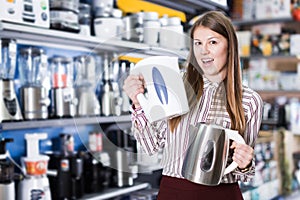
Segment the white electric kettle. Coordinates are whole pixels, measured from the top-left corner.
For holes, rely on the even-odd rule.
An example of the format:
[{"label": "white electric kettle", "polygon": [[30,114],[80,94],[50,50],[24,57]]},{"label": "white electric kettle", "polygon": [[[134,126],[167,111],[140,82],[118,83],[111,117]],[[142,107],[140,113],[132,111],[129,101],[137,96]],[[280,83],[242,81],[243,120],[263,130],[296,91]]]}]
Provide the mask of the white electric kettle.
[{"label": "white electric kettle", "polygon": [[130,74],[142,74],[144,78],[145,82],[145,94],[138,94],[137,98],[146,116],[150,123],[160,120],[164,119],[168,119],[174,117],[187,113],[189,109],[186,93],[182,77],[180,73],[178,61],[178,57],[166,56],[151,56],[140,61],[131,69]]},{"label": "white electric kettle", "polygon": [[189,130],[189,144],[184,161],[182,169],[182,174],[186,179],[199,184],[208,185],[218,185],[221,181],[222,177],[227,174],[234,170],[238,166],[236,162],[232,162],[226,167],[229,149],[229,141],[232,140],[244,144],[245,142],[241,135],[237,131],[223,128],[215,125],[208,125],[203,123],[199,123],[195,125],[197,126],[190,125]]}]

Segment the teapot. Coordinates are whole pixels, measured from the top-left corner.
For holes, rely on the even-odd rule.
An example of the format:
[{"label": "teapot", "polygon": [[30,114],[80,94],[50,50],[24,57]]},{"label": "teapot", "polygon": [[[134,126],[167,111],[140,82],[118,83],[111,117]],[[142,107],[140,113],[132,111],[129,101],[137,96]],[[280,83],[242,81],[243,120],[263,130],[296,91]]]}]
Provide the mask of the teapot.
[{"label": "teapot", "polygon": [[221,182],[222,177],[232,171],[238,166],[236,162],[232,162],[226,167],[230,143],[230,140],[236,141],[238,143],[245,144],[243,137],[235,130],[228,129],[215,125],[210,125],[202,123],[197,123],[195,126],[190,124],[189,131],[189,139],[188,148],[184,160],[182,170],[182,174],[184,178],[195,183],[212,186],[217,185]]}]

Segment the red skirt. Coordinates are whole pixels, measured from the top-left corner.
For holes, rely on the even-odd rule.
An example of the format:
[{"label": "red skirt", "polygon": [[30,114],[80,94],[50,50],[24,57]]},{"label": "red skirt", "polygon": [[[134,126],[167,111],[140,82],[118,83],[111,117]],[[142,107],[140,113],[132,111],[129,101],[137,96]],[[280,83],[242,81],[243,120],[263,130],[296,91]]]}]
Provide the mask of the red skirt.
[{"label": "red skirt", "polygon": [[167,176],[163,176],[161,180],[160,187],[157,200],[243,200],[243,197],[239,187],[238,183],[222,184],[215,186],[208,186],[194,183],[185,179],[183,179]]}]

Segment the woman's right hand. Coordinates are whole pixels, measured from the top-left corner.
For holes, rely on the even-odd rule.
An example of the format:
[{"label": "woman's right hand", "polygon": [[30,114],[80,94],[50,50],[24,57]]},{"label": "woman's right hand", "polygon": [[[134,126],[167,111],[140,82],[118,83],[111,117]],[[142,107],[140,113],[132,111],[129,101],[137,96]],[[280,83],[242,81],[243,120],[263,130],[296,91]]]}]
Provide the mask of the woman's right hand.
[{"label": "woman's right hand", "polygon": [[126,78],[124,82],[123,89],[128,96],[132,101],[132,102],[136,108],[140,107],[140,105],[137,99],[137,95],[140,93],[144,93],[144,79],[142,75],[140,74],[138,75],[130,75]]}]

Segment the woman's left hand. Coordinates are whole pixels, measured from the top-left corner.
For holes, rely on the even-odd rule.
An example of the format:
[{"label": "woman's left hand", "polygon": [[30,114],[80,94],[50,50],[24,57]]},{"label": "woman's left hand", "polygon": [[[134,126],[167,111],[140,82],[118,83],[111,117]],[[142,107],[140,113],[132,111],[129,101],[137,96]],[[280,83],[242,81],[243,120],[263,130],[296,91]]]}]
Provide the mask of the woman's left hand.
[{"label": "woman's left hand", "polygon": [[232,149],[234,149],[233,160],[234,161],[237,163],[239,168],[242,169],[243,169],[249,166],[252,161],[254,153],[254,151],[252,147],[246,144],[241,144],[234,141],[233,141],[231,146],[229,147]]}]

